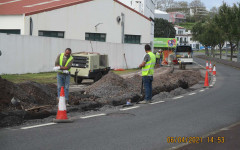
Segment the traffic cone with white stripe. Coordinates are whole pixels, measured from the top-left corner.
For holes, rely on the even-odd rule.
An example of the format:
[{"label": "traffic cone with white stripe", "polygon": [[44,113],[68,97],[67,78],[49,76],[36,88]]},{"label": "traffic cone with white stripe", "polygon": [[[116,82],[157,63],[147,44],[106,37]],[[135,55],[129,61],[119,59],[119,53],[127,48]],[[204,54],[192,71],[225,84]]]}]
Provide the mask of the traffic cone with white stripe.
[{"label": "traffic cone with white stripe", "polygon": [[210,60],[209,69],[210,74],[212,71],[212,67],[211,62]]},{"label": "traffic cone with white stripe", "polygon": [[204,87],[209,87],[208,72],[209,71],[206,71],[205,80]]},{"label": "traffic cone with white stripe", "polygon": [[207,60],[206,62],[206,69],[208,70],[209,69],[208,62]]},{"label": "traffic cone with white stripe", "polygon": [[62,85],[59,99],[58,107],[58,111],[57,114],[56,119],[53,120],[53,122],[58,123],[62,123],[73,122],[73,120],[68,119],[67,115],[66,104],[64,91],[64,87]]},{"label": "traffic cone with white stripe", "polygon": [[212,71],[213,76],[216,76],[216,68],[214,64],[213,69],[213,73]]}]

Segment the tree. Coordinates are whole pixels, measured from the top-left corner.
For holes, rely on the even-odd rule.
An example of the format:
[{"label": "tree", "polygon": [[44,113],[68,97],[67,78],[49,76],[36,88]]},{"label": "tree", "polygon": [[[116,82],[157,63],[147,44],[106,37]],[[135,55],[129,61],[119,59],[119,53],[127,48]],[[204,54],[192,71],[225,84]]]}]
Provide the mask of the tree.
[{"label": "tree", "polygon": [[210,45],[211,49],[211,54],[214,58],[215,56],[214,48],[219,42],[219,37],[221,36],[217,28],[216,23],[211,20],[209,20],[205,22],[200,22],[196,23],[193,27],[192,34],[193,32],[193,40],[198,41],[202,44],[204,45],[205,49],[205,53],[208,57],[209,55],[208,48]]},{"label": "tree", "polygon": [[175,3],[174,0],[158,0],[157,5],[157,9],[159,9],[163,11],[166,11],[167,8],[172,8],[172,5],[173,7]]},{"label": "tree", "polygon": [[[239,39],[238,35],[237,35],[239,31],[239,24],[237,24],[238,20],[237,18],[238,18],[235,13],[238,13],[239,7],[235,10],[234,9],[234,8],[229,7],[226,3],[222,3],[224,4],[219,8],[219,12],[217,16],[215,17],[215,21],[221,31],[223,31],[223,36],[226,37],[226,42],[227,40],[230,44],[231,48],[231,56],[230,60],[232,60],[233,56],[233,50],[234,48],[236,45],[236,43]],[[234,42],[235,44],[235,46],[234,47]]]},{"label": "tree", "polygon": [[161,18],[160,19],[156,18],[155,21],[154,33],[154,37],[158,37],[171,38],[175,38],[176,33],[176,29],[175,31],[173,24],[168,22],[168,21]]}]

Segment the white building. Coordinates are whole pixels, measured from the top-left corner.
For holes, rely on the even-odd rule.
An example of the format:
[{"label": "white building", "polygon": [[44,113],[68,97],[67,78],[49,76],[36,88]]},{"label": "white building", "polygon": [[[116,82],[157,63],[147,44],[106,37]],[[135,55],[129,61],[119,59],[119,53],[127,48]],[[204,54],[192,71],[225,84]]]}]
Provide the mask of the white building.
[{"label": "white building", "polygon": [[[151,41],[153,41],[154,37],[154,22],[153,22],[155,15],[155,11],[154,13],[155,8],[156,0],[118,0],[120,1],[129,7],[133,9],[147,17],[151,19],[152,20],[151,23]],[[153,47],[153,43],[151,43],[152,48]]]},{"label": "white building", "polygon": [[56,37],[70,39],[88,40],[97,41],[117,43],[125,43],[144,44],[153,42],[152,27],[152,22],[150,18],[125,5],[118,0],[63,0],[42,0],[42,2],[25,0],[5,0],[4,2],[0,2],[0,33],[10,33],[26,35]]},{"label": "white building", "polygon": [[161,18],[167,20],[169,23],[170,17],[170,16],[167,12],[161,11],[156,9],[155,12],[155,18]]},{"label": "white building", "polygon": [[177,41],[177,45],[189,45],[191,46],[193,50],[198,49],[200,49],[201,44],[197,41],[193,41],[192,38],[192,34],[190,30],[187,31],[184,27],[179,26],[175,25],[174,27],[176,31],[176,36],[178,43]]}]

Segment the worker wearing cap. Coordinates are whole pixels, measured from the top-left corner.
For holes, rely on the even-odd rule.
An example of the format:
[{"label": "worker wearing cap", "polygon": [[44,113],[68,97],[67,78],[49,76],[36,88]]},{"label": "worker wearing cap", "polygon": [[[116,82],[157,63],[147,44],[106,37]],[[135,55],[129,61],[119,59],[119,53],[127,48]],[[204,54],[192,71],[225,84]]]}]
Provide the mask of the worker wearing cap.
[{"label": "worker wearing cap", "polygon": [[68,98],[69,93],[70,75],[70,69],[72,65],[73,59],[73,57],[71,55],[71,49],[69,48],[67,48],[64,53],[59,54],[55,62],[55,65],[54,70],[57,71],[58,71],[57,78],[57,83],[58,99],[60,96],[60,92],[62,85],[64,88],[65,98],[68,106],[69,104],[69,96]]},{"label": "worker wearing cap", "polygon": [[155,65],[156,61],[156,56],[151,52],[151,48],[149,44],[145,45],[145,50],[146,54],[143,61],[139,66],[139,68],[142,68],[142,79],[145,91],[145,97],[144,101],[142,101],[139,103],[145,104],[151,102],[152,96],[152,85],[154,70]]}]

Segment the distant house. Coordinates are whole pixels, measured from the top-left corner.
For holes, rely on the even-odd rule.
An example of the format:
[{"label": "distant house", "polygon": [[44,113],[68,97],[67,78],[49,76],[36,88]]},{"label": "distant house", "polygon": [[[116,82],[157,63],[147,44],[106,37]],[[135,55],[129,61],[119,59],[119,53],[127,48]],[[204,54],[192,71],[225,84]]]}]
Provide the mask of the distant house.
[{"label": "distant house", "polygon": [[155,10],[155,18],[161,18],[167,20],[169,23],[170,19],[170,14],[169,14],[166,12],[158,10]]},{"label": "distant house", "polygon": [[192,38],[192,34],[190,30],[187,31],[184,27],[179,26],[175,25],[174,27],[176,31],[176,35],[175,39],[176,38],[178,42],[177,41],[177,45],[189,45],[194,49],[200,49],[201,44],[197,41],[193,41]]},{"label": "distant house", "polygon": [[150,18],[117,0],[40,0],[36,1],[32,0],[6,0],[0,2],[0,33],[15,34],[38,36],[45,36],[50,37],[72,39],[97,41],[117,43],[135,43],[133,44],[149,43],[153,42],[152,27],[153,22]]},{"label": "distant house", "polygon": [[186,17],[184,13],[176,12],[169,12],[170,17],[169,22],[172,22],[173,24],[178,23],[185,22],[186,21]]}]

